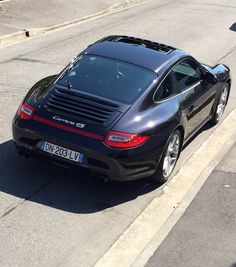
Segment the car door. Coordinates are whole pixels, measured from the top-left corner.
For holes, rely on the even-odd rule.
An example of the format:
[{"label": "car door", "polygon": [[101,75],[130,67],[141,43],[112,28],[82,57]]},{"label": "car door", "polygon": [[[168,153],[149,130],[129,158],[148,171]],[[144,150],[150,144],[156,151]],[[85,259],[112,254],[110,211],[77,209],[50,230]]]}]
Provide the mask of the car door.
[{"label": "car door", "polygon": [[183,111],[184,116],[186,116],[187,122],[187,135],[190,135],[194,131],[201,125],[206,121],[209,116],[214,102],[215,90],[210,84],[206,82],[202,73],[200,65],[194,60],[190,58],[182,61],[173,68],[173,72],[176,78],[177,84],[182,93],[181,103],[181,107]]}]

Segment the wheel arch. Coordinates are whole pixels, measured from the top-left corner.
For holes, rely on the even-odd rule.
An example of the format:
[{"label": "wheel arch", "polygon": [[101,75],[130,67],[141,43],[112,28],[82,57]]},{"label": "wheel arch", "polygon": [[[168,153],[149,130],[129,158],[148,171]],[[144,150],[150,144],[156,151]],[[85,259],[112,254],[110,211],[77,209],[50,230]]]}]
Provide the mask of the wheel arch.
[{"label": "wheel arch", "polygon": [[178,130],[180,132],[181,136],[181,149],[184,141],[185,132],[184,127],[184,126],[180,124],[180,125],[177,126],[173,132],[177,131]]},{"label": "wheel arch", "polygon": [[231,83],[232,81],[230,77],[226,82],[229,86],[229,91],[227,101],[228,104],[229,95],[231,90]]},{"label": "wheel arch", "polygon": [[225,82],[229,84],[229,88],[231,88],[231,83],[232,81],[230,77],[229,79]]}]

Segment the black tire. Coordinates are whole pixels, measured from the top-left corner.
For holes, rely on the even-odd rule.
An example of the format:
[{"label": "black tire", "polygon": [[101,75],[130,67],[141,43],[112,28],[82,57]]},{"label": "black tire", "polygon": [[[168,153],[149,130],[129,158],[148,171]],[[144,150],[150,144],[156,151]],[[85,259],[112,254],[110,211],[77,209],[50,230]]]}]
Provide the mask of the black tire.
[{"label": "black tire", "polygon": [[[213,114],[212,120],[211,118],[210,122],[213,126],[214,125],[218,124],[221,119],[224,112],[225,108],[227,104],[229,93],[229,84],[227,83],[226,82],[223,86],[222,91],[217,101],[217,104]],[[220,117],[219,115],[217,111],[218,111],[218,107],[220,103],[222,94],[223,94],[224,90],[227,90],[227,95],[225,101],[225,105],[221,114],[220,113]]]},{"label": "black tire", "polygon": [[[157,182],[164,183],[170,178],[173,172],[178,159],[181,152],[182,144],[182,138],[183,138],[179,130],[177,130],[173,133],[172,133],[167,142],[162,156],[158,166],[154,174],[150,177],[151,179],[152,180]],[[174,135],[177,135],[179,140],[179,147],[176,160],[174,163],[173,167],[169,175],[165,175],[164,172],[164,163],[168,148],[172,139]]]}]

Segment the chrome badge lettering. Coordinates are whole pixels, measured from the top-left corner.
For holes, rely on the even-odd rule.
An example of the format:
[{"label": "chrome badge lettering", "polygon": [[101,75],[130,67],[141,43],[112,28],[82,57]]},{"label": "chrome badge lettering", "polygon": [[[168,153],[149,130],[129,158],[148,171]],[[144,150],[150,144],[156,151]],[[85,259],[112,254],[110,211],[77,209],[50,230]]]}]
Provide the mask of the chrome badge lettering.
[{"label": "chrome badge lettering", "polygon": [[61,118],[62,117],[57,116],[53,116],[53,120],[59,121],[64,123],[67,124],[74,126],[78,128],[84,128],[85,126],[85,124],[76,122]]}]

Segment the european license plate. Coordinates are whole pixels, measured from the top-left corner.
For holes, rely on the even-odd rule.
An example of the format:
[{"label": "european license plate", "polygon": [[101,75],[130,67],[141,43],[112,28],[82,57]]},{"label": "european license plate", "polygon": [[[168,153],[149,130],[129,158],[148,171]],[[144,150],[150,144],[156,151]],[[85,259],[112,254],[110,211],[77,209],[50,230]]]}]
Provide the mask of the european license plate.
[{"label": "european license plate", "polygon": [[82,164],[84,163],[84,155],[79,152],[74,151],[57,145],[48,142],[42,141],[41,141],[39,145],[40,149],[43,150],[43,151],[57,156],[63,158]]}]

